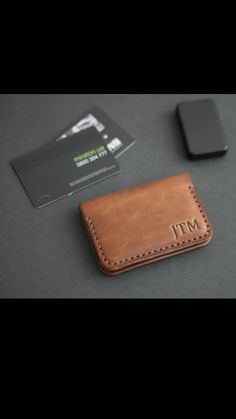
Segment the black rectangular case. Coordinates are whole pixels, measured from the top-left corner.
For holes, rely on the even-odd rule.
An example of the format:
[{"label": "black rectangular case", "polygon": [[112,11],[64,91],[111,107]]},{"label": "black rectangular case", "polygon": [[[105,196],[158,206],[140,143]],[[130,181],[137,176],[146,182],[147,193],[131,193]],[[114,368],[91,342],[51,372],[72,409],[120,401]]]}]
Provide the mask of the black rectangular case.
[{"label": "black rectangular case", "polygon": [[204,100],[189,101],[178,104],[176,109],[177,115],[181,125],[186,145],[189,158],[194,159],[221,156],[226,153],[228,149],[222,125],[222,121],[217,109],[215,102],[211,99],[202,99]]}]

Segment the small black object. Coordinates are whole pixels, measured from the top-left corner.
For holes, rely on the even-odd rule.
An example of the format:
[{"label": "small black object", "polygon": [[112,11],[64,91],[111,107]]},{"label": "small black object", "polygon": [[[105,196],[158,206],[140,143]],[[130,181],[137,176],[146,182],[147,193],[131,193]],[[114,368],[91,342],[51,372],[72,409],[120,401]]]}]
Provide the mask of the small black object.
[{"label": "small black object", "polygon": [[178,104],[176,110],[183,132],[187,148],[189,158],[194,159],[221,156],[225,154],[228,150],[222,125],[222,119],[219,114],[214,100],[210,99],[204,99],[202,100],[198,100],[185,102]]}]

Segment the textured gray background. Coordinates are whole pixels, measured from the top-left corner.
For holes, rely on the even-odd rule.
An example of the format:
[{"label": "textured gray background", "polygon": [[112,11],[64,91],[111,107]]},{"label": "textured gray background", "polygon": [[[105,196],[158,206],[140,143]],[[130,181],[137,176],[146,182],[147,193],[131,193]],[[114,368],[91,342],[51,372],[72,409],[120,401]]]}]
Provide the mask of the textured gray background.
[{"label": "textured gray background", "polygon": [[[236,297],[236,255],[235,248],[236,226],[235,220],[236,208],[236,95],[114,95],[0,95],[0,285],[0,297],[7,297],[167,297]],[[99,270],[87,236],[82,225],[76,208],[78,201],[131,186],[178,172],[184,170],[188,171],[191,176],[214,229],[214,235],[211,243],[206,247],[131,271],[114,278],[105,277]],[[98,105],[126,129],[137,140],[136,145],[118,159],[123,172],[115,176],[78,193],[39,210],[34,209],[29,199],[9,164],[10,160],[45,143],[53,138],[92,105]],[[224,126],[230,148],[226,157],[192,162],[187,160],[181,134],[174,113],[175,106],[179,101],[213,96],[224,119]]]}]

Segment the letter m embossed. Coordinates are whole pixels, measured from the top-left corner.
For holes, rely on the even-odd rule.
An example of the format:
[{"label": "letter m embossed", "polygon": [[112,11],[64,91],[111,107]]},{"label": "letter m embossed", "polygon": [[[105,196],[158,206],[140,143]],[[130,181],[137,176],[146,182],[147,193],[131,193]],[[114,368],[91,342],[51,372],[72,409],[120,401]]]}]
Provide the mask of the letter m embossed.
[{"label": "letter m embossed", "polygon": [[190,233],[191,232],[194,230],[199,229],[200,229],[200,227],[197,219],[194,219],[193,222],[187,221],[187,225]]}]

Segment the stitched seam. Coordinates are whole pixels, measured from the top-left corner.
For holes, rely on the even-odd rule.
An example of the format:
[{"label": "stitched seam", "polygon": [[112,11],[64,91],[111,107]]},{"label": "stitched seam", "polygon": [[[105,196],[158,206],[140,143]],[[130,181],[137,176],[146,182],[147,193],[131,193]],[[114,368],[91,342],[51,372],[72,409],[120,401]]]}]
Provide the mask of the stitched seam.
[{"label": "stitched seam", "polygon": [[176,248],[180,248],[180,247],[189,243],[195,242],[200,239],[208,237],[210,230],[210,226],[208,220],[200,203],[197,198],[195,190],[193,186],[187,186],[191,194],[199,209],[201,215],[207,227],[207,232],[203,235],[201,235],[192,239],[181,241],[175,242],[167,246],[164,246],[158,249],[154,249],[150,251],[146,252],[121,260],[117,262],[112,262],[107,259],[104,253],[92,221],[91,217],[86,217],[86,220],[88,223],[89,228],[93,235],[95,241],[99,250],[99,253],[105,263],[110,266],[115,266],[142,258],[154,255],[159,252],[170,249]]}]

